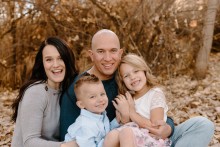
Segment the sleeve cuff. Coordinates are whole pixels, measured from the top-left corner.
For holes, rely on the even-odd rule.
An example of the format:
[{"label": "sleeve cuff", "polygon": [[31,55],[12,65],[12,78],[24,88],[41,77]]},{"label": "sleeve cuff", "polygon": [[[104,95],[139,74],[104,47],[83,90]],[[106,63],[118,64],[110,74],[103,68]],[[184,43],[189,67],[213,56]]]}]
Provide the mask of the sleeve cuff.
[{"label": "sleeve cuff", "polygon": [[111,128],[110,126],[110,128],[111,130],[120,126],[120,125],[117,121],[115,117],[110,123]]},{"label": "sleeve cuff", "polygon": [[169,138],[173,135],[175,128],[174,122],[172,118],[168,117],[167,116],[167,121],[166,122],[171,128],[171,133],[169,137]]}]

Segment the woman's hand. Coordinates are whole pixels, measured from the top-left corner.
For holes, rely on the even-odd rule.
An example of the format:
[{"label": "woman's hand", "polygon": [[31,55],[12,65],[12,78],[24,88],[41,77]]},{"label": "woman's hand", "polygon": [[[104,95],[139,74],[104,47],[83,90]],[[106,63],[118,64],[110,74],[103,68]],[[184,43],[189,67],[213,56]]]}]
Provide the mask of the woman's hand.
[{"label": "woman's hand", "polygon": [[75,141],[69,141],[71,142],[66,142],[61,144],[61,147],[79,147]]}]

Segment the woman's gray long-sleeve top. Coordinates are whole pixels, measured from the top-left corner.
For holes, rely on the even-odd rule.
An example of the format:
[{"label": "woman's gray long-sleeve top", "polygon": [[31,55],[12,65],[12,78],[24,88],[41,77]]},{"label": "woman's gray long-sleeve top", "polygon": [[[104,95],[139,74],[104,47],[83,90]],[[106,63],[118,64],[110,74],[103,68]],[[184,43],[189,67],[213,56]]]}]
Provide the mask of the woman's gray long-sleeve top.
[{"label": "woman's gray long-sleeve top", "polygon": [[12,147],[60,147],[61,143],[62,142],[58,142],[59,138],[59,125],[60,109],[59,100],[60,96],[60,92],[56,90],[50,88],[44,83],[34,85],[28,88],[25,93],[22,100],[19,104],[18,113],[16,121],[15,128],[12,140]]}]

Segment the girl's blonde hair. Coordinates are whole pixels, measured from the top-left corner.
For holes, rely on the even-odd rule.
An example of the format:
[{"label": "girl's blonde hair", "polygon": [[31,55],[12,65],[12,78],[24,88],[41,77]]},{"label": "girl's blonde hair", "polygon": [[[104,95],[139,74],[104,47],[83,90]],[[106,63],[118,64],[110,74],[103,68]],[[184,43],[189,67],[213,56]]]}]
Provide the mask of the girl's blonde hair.
[{"label": "girl's blonde hair", "polygon": [[120,94],[125,94],[126,91],[129,91],[125,85],[123,81],[123,79],[120,74],[120,66],[123,64],[128,64],[136,68],[136,69],[144,71],[146,76],[147,82],[147,86],[152,87],[157,86],[159,85],[158,81],[154,75],[152,73],[150,69],[147,64],[143,58],[143,57],[137,55],[132,53],[128,53],[130,54],[125,55],[122,59],[116,72],[116,81],[118,85],[118,89]]}]

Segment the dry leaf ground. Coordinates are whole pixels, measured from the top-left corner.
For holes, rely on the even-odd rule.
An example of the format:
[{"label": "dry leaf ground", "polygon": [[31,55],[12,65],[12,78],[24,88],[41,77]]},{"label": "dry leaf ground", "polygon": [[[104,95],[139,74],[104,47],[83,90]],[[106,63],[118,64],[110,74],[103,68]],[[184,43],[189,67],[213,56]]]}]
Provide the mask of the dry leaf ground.
[{"label": "dry leaf ground", "polygon": [[[176,124],[180,123],[191,117],[197,116],[199,115],[204,116],[208,118],[215,123],[216,128],[215,130],[215,134],[209,146],[212,147],[220,147],[220,53],[211,53],[210,58],[209,68],[207,76],[204,80],[198,81],[194,80],[189,76],[183,75],[185,76],[180,76],[169,78],[169,80],[164,81],[164,85],[167,87],[168,91],[167,98],[170,111],[169,110],[169,115],[173,117]],[[11,146],[10,145],[13,129],[13,124],[10,120],[11,112],[10,107],[12,100],[16,97],[17,91],[2,90],[0,93],[0,146],[5,147]]]},{"label": "dry leaf ground", "polygon": [[180,76],[172,78],[164,82],[168,90],[168,94],[167,96],[170,112],[169,110],[169,115],[172,116],[176,124],[178,124],[192,117],[197,116],[203,116],[208,118],[215,123],[215,133],[211,142],[209,146],[212,147],[220,147],[220,53],[211,53],[209,61],[209,69],[207,75],[205,79],[199,81],[195,80],[188,76]]}]

